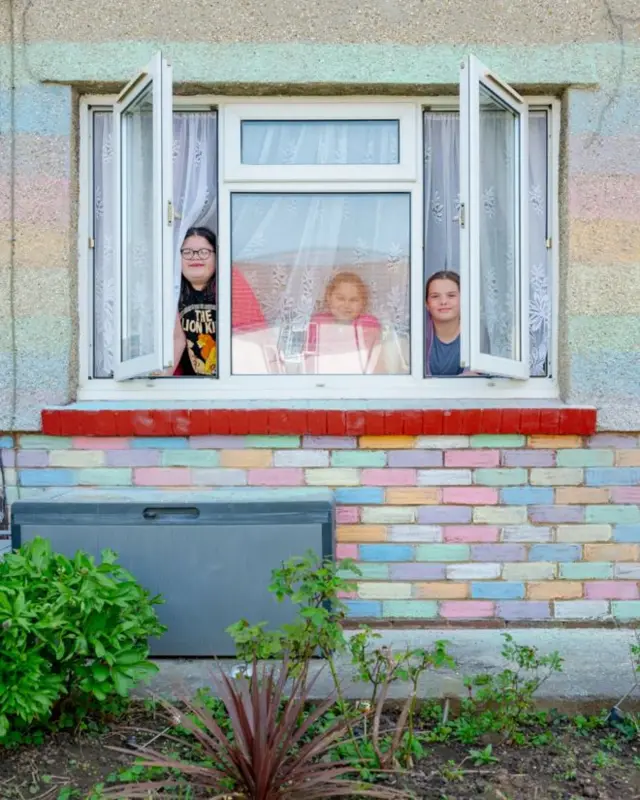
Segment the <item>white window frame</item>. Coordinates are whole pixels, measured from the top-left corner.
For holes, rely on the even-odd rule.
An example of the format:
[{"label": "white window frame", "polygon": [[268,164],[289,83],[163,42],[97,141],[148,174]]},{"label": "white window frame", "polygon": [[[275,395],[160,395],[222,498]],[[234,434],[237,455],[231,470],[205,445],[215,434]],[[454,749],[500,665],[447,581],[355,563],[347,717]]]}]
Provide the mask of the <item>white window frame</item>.
[{"label": "white window frame", "polygon": [[[172,71],[171,66],[158,51],[144,70],[132,79],[119,95],[113,107],[114,155],[115,170],[114,195],[121,198],[117,203],[114,237],[114,261],[121,266],[115,271],[116,283],[116,335],[114,367],[114,378],[118,381],[136,377],[142,373],[152,373],[173,365],[173,297],[172,198]],[[128,266],[127,249],[123,245],[125,219],[128,212],[126,204],[126,149],[129,145],[124,135],[122,117],[149,89],[152,93],[153,151],[152,155],[153,207],[153,287],[151,301],[155,307],[157,323],[153,332],[153,348],[151,353],[125,360],[122,355],[122,344],[126,336],[126,316],[123,306],[123,283],[125,286]]]},{"label": "white window frame", "polygon": [[[412,196],[412,271],[411,275],[412,353],[412,376],[364,376],[358,381],[344,382],[344,376],[295,376],[292,383],[288,376],[234,376],[228,380],[179,377],[158,379],[142,378],[121,382],[107,378],[93,378],[93,335],[92,169],[93,146],[91,133],[93,112],[112,110],[114,96],[94,95],[81,97],[80,116],[80,183],[79,253],[80,365],[78,400],[83,401],[239,401],[269,402],[350,400],[365,402],[372,399],[438,403],[443,400],[490,401],[516,399],[558,399],[556,368],[558,361],[558,178],[560,123],[560,102],[555,97],[535,96],[525,98],[531,110],[544,110],[548,115],[548,223],[552,262],[552,322],[548,376],[530,378],[525,381],[496,378],[423,378],[423,234],[422,113],[426,110],[460,111],[458,96],[386,98],[382,97],[340,97],[331,100],[331,104],[344,105],[347,119],[359,105],[394,103],[414,105],[420,135],[416,135],[415,155],[418,166]],[[221,341],[221,369],[230,369],[230,286],[230,243],[224,232],[230,230],[230,196],[233,186],[239,191],[265,191],[266,182],[227,181],[222,176],[219,183],[219,255],[219,326]],[[251,105],[251,99],[211,95],[173,97],[173,110],[209,111],[216,108],[219,120],[218,147],[222,172],[225,150],[224,116],[239,105]],[[368,191],[404,191],[404,181],[358,181],[357,188],[362,192],[364,182]],[[330,191],[325,183],[313,185],[305,180],[278,184],[281,191]],[[290,119],[288,106],[296,103],[296,98],[273,98],[281,111],[279,119]],[[335,191],[349,191],[355,188],[351,182],[337,179]],[[254,103],[264,105],[264,98],[256,98]],[[318,100],[326,107],[327,99]]]}]

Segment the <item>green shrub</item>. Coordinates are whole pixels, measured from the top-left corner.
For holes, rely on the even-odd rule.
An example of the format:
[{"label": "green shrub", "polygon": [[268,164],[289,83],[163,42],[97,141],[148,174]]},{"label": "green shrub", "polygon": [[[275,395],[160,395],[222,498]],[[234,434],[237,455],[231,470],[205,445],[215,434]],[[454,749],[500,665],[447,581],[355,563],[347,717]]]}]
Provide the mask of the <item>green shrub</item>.
[{"label": "green shrub", "polygon": [[17,741],[30,724],[68,719],[76,720],[92,708],[98,708],[117,696],[126,697],[135,684],[158,670],[148,659],[148,637],[161,635],[165,629],[159,623],[153,606],[162,601],[142,588],[128,572],[116,563],[116,555],[109,550],[102,551],[102,562],[99,566],[86,553],[78,552],[73,559],[53,553],[47,540],[36,539],[0,562],[0,744]]}]

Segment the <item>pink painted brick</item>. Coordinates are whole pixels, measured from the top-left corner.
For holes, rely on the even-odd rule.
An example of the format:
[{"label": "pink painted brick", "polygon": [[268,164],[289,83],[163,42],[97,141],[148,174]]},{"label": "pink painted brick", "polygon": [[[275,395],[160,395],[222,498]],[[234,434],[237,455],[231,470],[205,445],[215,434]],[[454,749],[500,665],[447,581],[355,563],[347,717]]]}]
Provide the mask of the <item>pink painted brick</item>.
[{"label": "pink painted brick", "polygon": [[640,504],[640,486],[632,487],[626,486],[628,487],[617,487],[611,488],[611,496],[614,503],[627,504]]},{"label": "pink painted brick", "polygon": [[140,468],[134,469],[133,476],[133,481],[135,485],[142,486],[187,486],[191,484],[191,471],[187,468],[158,468],[151,467],[147,468]]},{"label": "pink painted brick", "polygon": [[445,601],[440,604],[440,616],[446,619],[466,619],[489,618],[495,615],[495,603],[491,601],[453,601]]},{"label": "pink painted brick", "polygon": [[356,506],[340,506],[336,508],[336,522],[339,524],[351,524],[359,522],[360,514],[360,509]]},{"label": "pink painted brick", "polygon": [[497,450],[450,450],[445,453],[445,467],[477,467],[482,468],[499,466],[500,462],[500,452]]},{"label": "pink painted brick", "polygon": [[347,559],[358,559],[358,544],[342,543],[336,545],[336,560]]},{"label": "pink painted brick", "polygon": [[361,479],[362,485],[369,486],[411,486],[416,485],[417,477],[416,469],[371,468],[362,470]]},{"label": "pink painted brick", "polygon": [[476,542],[481,543],[489,543],[499,541],[500,530],[498,527],[477,525],[472,525],[468,526],[444,526],[444,541],[449,542],[472,543]]},{"label": "pink painted brick", "polygon": [[640,596],[638,590],[638,586],[636,582],[607,581],[600,581],[596,582],[585,582],[585,598],[598,600],[613,599],[625,600],[630,599],[636,599]]},{"label": "pink painted brick", "polygon": [[112,466],[139,467],[160,466],[161,455],[159,450],[132,449],[130,450],[115,450],[107,451],[106,456],[106,466]]},{"label": "pink painted brick", "polygon": [[250,469],[248,472],[248,481],[249,485],[273,486],[299,486],[304,484],[304,471],[300,468],[273,468],[269,469]]},{"label": "pink painted brick", "polygon": [[498,503],[498,490],[486,487],[443,487],[443,502],[448,503],[470,505],[493,505]]},{"label": "pink painted brick", "polygon": [[359,596],[358,595],[356,590],[352,591],[339,591],[337,596],[341,599],[355,599]]},{"label": "pink painted brick", "polygon": [[16,459],[18,467],[28,468],[35,467],[46,467],[49,463],[49,455],[48,451],[40,450],[18,450]]},{"label": "pink painted brick", "polygon": [[502,454],[502,462],[504,467],[551,467],[555,465],[556,461],[556,456],[555,451],[549,450],[505,450]]},{"label": "pink painted brick", "polygon": [[329,450],[340,449],[353,449],[357,447],[357,439],[353,437],[311,436],[304,436],[302,442],[303,448],[314,449],[325,449]]},{"label": "pink painted brick", "polygon": [[130,446],[130,440],[125,438],[115,437],[72,437],[72,448],[86,450],[127,450]]}]

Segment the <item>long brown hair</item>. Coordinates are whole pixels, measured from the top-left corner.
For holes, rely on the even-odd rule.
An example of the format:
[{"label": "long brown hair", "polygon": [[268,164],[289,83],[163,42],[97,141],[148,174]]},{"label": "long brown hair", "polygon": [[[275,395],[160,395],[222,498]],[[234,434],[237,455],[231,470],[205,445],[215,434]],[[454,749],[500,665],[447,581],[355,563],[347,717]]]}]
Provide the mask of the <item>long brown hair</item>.
[{"label": "long brown hair", "polygon": [[357,286],[363,302],[363,312],[367,311],[369,303],[369,290],[367,286],[360,276],[354,272],[348,271],[343,271],[335,274],[329,282],[326,288],[324,296],[324,301],[325,309],[329,309],[329,299],[338,286],[343,283],[351,283]]},{"label": "long brown hair", "polygon": [[430,286],[434,280],[449,280],[455,283],[460,292],[460,277],[458,273],[450,270],[443,270],[432,274],[428,279],[426,283],[425,294],[425,303],[428,299]]}]

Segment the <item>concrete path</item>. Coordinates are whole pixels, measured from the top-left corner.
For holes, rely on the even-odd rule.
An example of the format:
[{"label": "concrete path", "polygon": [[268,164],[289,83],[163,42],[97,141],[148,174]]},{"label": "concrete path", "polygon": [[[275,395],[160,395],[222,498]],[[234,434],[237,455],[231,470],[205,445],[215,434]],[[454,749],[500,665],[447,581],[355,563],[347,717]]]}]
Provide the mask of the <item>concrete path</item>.
[{"label": "concrete path", "polygon": [[[564,659],[564,672],[548,680],[537,694],[541,701],[579,708],[598,702],[604,706],[614,704],[632,688],[636,678],[632,670],[629,648],[636,640],[636,634],[630,629],[551,629],[511,628],[510,632],[518,643],[535,645],[544,654],[557,650]],[[381,642],[398,651],[408,645],[412,647],[431,647],[436,639],[445,639],[450,643],[449,651],[459,665],[456,671],[429,672],[421,687],[421,697],[461,696],[466,694],[462,678],[481,672],[498,672],[505,667],[500,652],[503,642],[500,630],[457,629],[453,630],[380,630]],[[159,660],[160,672],[149,686],[140,691],[144,694],[154,693],[172,697],[189,696],[200,687],[210,686],[215,664],[211,659],[188,660]],[[367,689],[364,684],[353,682],[350,664],[343,659],[339,663],[339,673],[343,682],[343,692],[350,698],[366,697]],[[328,669],[319,662],[315,667],[322,672],[314,688],[315,697],[327,696],[333,684]],[[640,686],[624,706],[640,704]],[[396,685],[393,697],[406,696],[406,687]],[[232,668],[236,662],[223,660],[225,670]]]}]

